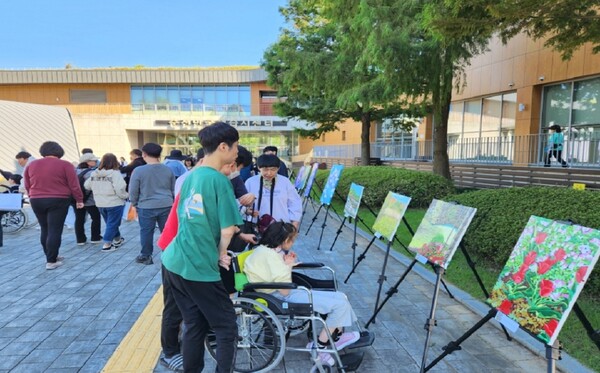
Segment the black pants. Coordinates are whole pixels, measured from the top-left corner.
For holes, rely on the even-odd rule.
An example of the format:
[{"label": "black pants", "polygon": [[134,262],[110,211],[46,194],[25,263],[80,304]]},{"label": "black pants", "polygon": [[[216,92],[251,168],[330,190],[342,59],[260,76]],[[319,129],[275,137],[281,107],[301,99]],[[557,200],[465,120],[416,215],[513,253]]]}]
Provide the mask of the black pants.
[{"label": "black pants", "polygon": [[173,294],[173,291],[166,268],[162,266],[161,271],[162,275],[164,307],[163,309],[161,329],[161,344],[163,352],[166,358],[170,358],[177,354],[181,353],[181,348],[179,340],[179,334],[181,323],[183,319],[181,312],[178,307]]},{"label": "black pants", "polygon": [[64,224],[70,204],[70,199],[66,198],[31,198],[30,203],[33,210],[39,223],[41,231],[40,238],[40,242],[46,256],[47,263],[52,263],[56,262],[59,251]]},{"label": "black pants", "polygon": [[549,150],[545,155],[545,161],[544,159],[545,166],[550,166],[552,157],[555,157],[558,162],[564,167],[568,166],[567,165],[566,161],[562,159],[562,150]]},{"label": "black pants", "polygon": [[83,243],[87,241],[87,237],[85,233],[84,225],[86,220],[86,214],[89,214],[92,220],[91,225],[91,241],[102,241],[101,230],[101,216],[98,208],[94,205],[91,206],[86,206],[81,209],[75,209],[75,222],[74,226],[76,237],[77,243]]},{"label": "black pants", "polygon": [[182,313],[185,325],[183,340],[184,372],[189,373],[202,372],[204,365],[204,339],[211,328],[215,333],[217,345],[217,373],[231,372],[234,358],[237,329],[236,316],[230,298],[221,281],[215,282],[205,282],[189,281],[174,273],[167,270],[166,272],[172,287],[175,300]]}]

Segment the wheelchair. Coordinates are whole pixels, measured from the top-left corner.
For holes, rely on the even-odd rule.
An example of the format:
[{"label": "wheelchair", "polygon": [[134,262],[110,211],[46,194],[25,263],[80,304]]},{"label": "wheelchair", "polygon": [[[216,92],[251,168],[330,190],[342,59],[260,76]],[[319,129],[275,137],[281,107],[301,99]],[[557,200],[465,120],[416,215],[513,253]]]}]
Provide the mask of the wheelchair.
[{"label": "wheelchair", "polygon": [[[290,337],[306,333],[309,341],[316,342],[321,328],[327,329],[325,321],[326,316],[315,313],[313,309],[311,289],[335,291],[337,287],[334,270],[321,263],[302,263],[295,267],[292,276],[292,283],[249,283],[243,272],[244,261],[252,252],[251,250],[236,255],[231,259],[235,275],[235,285],[238,293],[232,300],[237,317],[238,335],[236,354],[234,364],[234,372],[267,372],[278,366],[284,358],[285,351],[301,351],[310,353],[312,364],[311,372],[343,372],[356,371],[364,358],[364,352],[348,352],[371,345],[374,341],[374,335],[357,325],[360,336],[359,340],[342,351],[336,349],[332,336],[328,333],[330,344],[327,349],[316,349],[316,347],[293,347],[287,342]],[[298,289],[308,292],[309,303],[291,303],[280,299],[271,294],[260,291],[264,289]],[[205,342],[205,347],[211,356],[216,360],[216,344],[214,334],[208,333]],[[336,362],[334,366],[323,364],[318,357],[319,352],[329,352]],[[306,274],[317,270],[322,270],[320,278],[312,278]],[[306,346],[306,341],[301,345]]]}]

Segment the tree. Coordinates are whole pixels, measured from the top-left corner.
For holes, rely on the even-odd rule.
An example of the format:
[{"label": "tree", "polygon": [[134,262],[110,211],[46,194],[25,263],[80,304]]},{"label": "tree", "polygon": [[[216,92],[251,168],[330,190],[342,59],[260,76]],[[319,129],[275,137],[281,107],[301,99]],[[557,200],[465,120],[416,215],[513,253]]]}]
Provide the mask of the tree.
[{"label": "tree", "polygon": [[600,10],[598,0],[490,0],[446,0],[447,7],[443,8],[429,9],[429,24],[448,38],[477,34],[490,35],[498,32],[504,42],[516,35],[523,32],[535,39],[547,37],[544,45],[560,52],[565,60],[572,56],[573,52],[586,43],[593,43],[593,53],[600,53]]},{"label": "tree", "polygon": [[[308,121],[316,127],[306,130],[299,130],[300,135],[317,139],[324,133],[337,130],[338,124],[345,120],[350,119],[361,123],[361,164],[367,165],[370,157],[370,141],[369,137],[371,125],[374,121],[405,116],[415,117],[422,116],[422,106],[413,104],[402,98],[401,92],[394,90],[395,86],[387,81],[388,75],[373,65],[360,63],[359,59],[364,57],[362,50],[366,37],[352,33],[356,37],[349,39],[347,35],[350,31],[347,22],[332,19],[334,6],[344,4],[345,10],[351,14],[357,12],[360,1],[302,0],[291,0],[287,7],[283,8],[281,12],[292,27],[283,30],[277,42],[268,48],[264,55],[262,66],[268,73],[268,84],[276,89],[282,101],[274,106],[278,116],[293,117]],[[405,128],[413,127],[411,121],[399,121],[399,125]]]},{"label": "tree", "polygon": [[481,52],[487,43],[489,36],[477,34],[451,38],[433,32],[428,23],[426,10],[431,9],[444,12],[444,2],[432,0],[355,0],[356,6],[352,14],[347,1],[331,1],[333,19],[337,22],[347,24],[345,38],[364,40],[361,44],[361,55],[358,61],[361,68],[374,68],[384,76],[389,90],[403,96],[405,101],[415,105],[420,105],[421,112],[427,111],[433,113],[434,141],[434,151],[433,168],[435,173],[450,179],[449,162],[447,151],[447,127],[454,80],[460,85],[463,70],[472,56]]}]

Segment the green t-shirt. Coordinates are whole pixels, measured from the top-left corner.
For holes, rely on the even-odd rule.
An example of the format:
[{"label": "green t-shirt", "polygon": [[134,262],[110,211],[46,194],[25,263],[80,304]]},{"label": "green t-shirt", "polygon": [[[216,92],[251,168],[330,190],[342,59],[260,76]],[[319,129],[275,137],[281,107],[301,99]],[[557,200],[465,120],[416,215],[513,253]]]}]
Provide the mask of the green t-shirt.
[{"label": "green t-shirt", "polygon": [[162,263],[170,271],[177,274],[190,281],[209,282],[221,281],[218,264],[219,257],[218,246],[221,234],[221,229],[242,224],[242,221],[234,195],[231,183],[223,174],[210,167],[199,167],[190,174],[183,184],[177,209],[178,227],[177,235],[162,254]]}]

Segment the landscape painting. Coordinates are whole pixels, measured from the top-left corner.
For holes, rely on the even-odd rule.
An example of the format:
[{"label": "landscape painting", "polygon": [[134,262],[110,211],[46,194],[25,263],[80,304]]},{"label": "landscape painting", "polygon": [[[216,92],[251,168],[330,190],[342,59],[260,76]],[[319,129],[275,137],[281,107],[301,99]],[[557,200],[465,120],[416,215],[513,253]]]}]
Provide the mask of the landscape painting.
[{"label": "landscape painting", "polygon": [[353,218],[355,219],[358,213],[363,193],[364,187],[355,183],[351,183],[351,184],[344,209],[344,216],[347,217]]},{"label": "landscape painting", "polygon": [[304,189],[304,197],[309,197],[311,189],[315,179],[316,174],[318,169],[319,163],[315,162],[312,166],[312,168],[306,183],[306,187]]},{"label": "landscape painting", "polygon": [[554,343],[569,314],[600,256],[600,231],[578,225],[556,221],[532,215],[515,246],[491,293],[488,303],[517,323],[523,328],[540,340],[549,345]]},{"label": "landscape painting", "polygon": [[337,186],[342,172],[345,166],[340,164],[332,166],[331,170],[322,193],[320,201],[322,205],[330,205]]},{"label": "landscape painting", "polygon": [[453,203],[446,202],[434,199],[430,205],[414,236],[409,245],[410,250],[425,257],[430,262],[443,268],[447,268],[455,252],[467,229],[476,212],[475,208],[465,206]]},{"label": "landscape painting", "polygon": [[294,182],[294,188],[295,186],[296,190],[300,190],[301,188],[304,175],[304,173],[307,167],[306,166],[302,166],[299,170]]},{"label": "landscape painting", "polygon": [[409,197],[391,192],[389,192],[386,197],[386,198],[373,226],[373,229],[378,236],[382,236],[388,239],[388,241],[392,241],[395,235],[401,221],[410,202],[411,198]]}]

